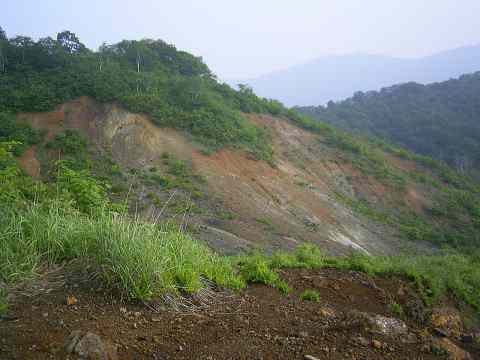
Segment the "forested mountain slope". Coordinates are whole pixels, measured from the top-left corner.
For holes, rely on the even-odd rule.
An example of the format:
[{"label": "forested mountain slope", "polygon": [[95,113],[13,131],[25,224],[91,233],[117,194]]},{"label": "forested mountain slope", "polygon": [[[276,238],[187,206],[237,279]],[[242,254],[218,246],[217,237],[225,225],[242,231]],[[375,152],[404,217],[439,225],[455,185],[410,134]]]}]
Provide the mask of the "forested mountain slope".
[{"label": "forested mountain slope", "polygon": [[380,137],[416,152],[446,162],[460,172],[476,171],[480,170],[480,72],[444,82],[427,85],[408,83],[383,89],[378,92],[357,92],[353,97],[341,102],[330,102],[326,106],[296,108],[303,113],[347,130]]}]

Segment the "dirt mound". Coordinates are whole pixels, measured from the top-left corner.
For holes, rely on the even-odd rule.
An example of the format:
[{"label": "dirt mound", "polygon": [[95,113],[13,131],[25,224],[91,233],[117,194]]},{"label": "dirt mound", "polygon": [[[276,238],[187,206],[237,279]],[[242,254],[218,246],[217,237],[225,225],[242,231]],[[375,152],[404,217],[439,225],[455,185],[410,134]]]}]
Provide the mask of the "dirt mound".
[{"label": "dirt mound", "polygon": [[[215,292],[209,307],[174,311],[164,308],[126,304],[114,296],[105,294],[94,286],[96,282],[72,280],[65,274],[66,285],[46,291],[40,296],[18,298],[10,312],[10,321],[0,321],[0,357],[8,359],[65,359],[65,340],[73,333],[94,333],[117,348],[119,359],[302,359],[309,355],[316,359],[448,359],[448,354],[434,347],[445,340],[435,337],[431,331],[407,317],[400,320],[392,310],[391,303],[406,304],[416,299],[415,293],[399,280],[372,278],[360,273],[326,269],[316,271],[296,270],[282,271],[281,276],[295,289],[288,296],[282,295],[278,290],[260,285],[253,285],[238,294]],[[456,349],[465,348],[473,356],[480,356],[479,349],[451,338],[448,343]],[[321,299],[317,302],[301,300],[301,294],[306,290],[317,290]],[[76,300],[68,305],[66,301],[68,295]]]}]

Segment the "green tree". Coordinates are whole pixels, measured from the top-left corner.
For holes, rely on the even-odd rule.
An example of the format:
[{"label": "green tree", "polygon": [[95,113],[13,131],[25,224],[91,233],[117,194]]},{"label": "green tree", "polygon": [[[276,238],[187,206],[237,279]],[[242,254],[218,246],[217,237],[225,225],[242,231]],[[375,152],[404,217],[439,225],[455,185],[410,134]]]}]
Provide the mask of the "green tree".
[{"label": "green tree", "polygon": [[57,40],[60,45],[65,49],[67,53],[71,54],[84,52],[88,51],[84,44],[82,44],[77,36],[73,33],[67,30],[57,34]]}]

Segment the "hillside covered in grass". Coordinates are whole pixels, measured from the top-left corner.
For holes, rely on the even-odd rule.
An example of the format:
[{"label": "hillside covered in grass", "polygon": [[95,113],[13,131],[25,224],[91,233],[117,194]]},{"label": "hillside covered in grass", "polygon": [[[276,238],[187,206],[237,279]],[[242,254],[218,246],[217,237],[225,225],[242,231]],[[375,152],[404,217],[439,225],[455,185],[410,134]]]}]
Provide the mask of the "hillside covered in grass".
[{"label": "hillside covered in grass", "polygon": [[300,112],[350,131],[380,137],[397,144],[419,154],[425,155],[445,162],[460,172],[470,172],[477,173],[480,165],[480,127],[478,119],[480,118],[480,72],[443,82],[426,85],[408,83],[385,88],[380,91],[358,92],[351,98],[338,102],[329,102],[327,106],[298,107]]}]

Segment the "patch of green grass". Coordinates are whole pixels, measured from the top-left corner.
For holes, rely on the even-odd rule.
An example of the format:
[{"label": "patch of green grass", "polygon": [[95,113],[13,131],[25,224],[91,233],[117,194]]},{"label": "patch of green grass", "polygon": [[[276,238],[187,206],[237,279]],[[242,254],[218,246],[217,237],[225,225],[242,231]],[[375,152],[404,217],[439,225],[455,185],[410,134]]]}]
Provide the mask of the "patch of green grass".
[{"label": "patch of green grass", "polygon": [[275,226],[272,221],[266,218],[256,218],[255,221],[263,226],[265,230],[271,232],[275,231]]},{"label": "patch of green grass", "polygon": [[320,300],[320,295],[317,290],[307,289],[300,294],[300,299],[304,301],[319,302]]},{"label": "patch of green grass", "polygon": [[120,194],[128,192],[129,189],[127,185],[123,183],[119,183],[112,185],[109,189],[110,192],[114,194]]},{"label": "patch of green grass", "polygon": [[293,252],[289,253],[279,251],[273,253],[269,260],[270,266],[275,269],[288,268],[304,268],[309,269],[320,268],[324,266],[326,258],[319,247],[309,243],[305,243],[297,247]]},{"label": "patch of green grass", "polygon": [[303,244],[292,253],[277,252],[270,256],[264,256],[257,253],[252,257],[244,257],[240,263],[240,270],[246,264],[244,275],[252,274],[245,279],[261,279],[256,282],[273,284],[278,275],[274,270],[282,268],[306,268],[310,269],[331,268],[364,272],[372,276],[395,276],[408,279],[416,288],[427,305],[431,305],[447,294],[452,294],[459,300],[470,305],[480,314],[480,255],[469,255],[452,252],[439,255],[411,256],[370,256],[358,254],[342,257],[325,256],[315,245]]},{"label": "patch of green grass", "polygon": [[399,304],[395,302],[392,302],[389,306],[390,309],[396,316],[401,317],[404,315],[404,311],[402,306]]},{"label": "patch of green grass", "polygon": [[235,263],[239,271],[240,276],[246,281],[252,283],[260,283],[278,288],[283,293],[289,293],[290,291],[288,284],[280,278],[278,274],[270,266],[268,258],[258,253],[255,253],[238,258]]},{"label": "patch of green grass", "polygon": [[8,311],[8,307],[7,294],[6,290],[5,290],[0,287],[0,315],[4,314]]},{"label": "patch of green grass", "polygon": [[183,292],[192,293],[204,286],[201,278],[206,278],[221,286],[236,289],[244,287],[244,280],[236,274],[228,259],[214,254],[205,246],[173,227],[160,226],[106,211],[100,212],[95,217],[84,214],[62,204],[58,201],[49,206],[32,205],[24,214],[11,217],[7,223],[0,229],[0,279],[9,283],[27,277],[34,276],[41,263],[57,263],[71,259],[82,259],[94,263],[103,279],[109,286],[123,291],[132,299],[149,299],[166,292]]},{"label": "patch of green grass", "polygon": [[231,220],[235,219],[235,214],[232,212],[225,210],[220,209],[216,211],[215,212],[215,216],[220,219],[223,220]]}]

